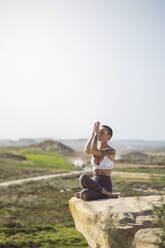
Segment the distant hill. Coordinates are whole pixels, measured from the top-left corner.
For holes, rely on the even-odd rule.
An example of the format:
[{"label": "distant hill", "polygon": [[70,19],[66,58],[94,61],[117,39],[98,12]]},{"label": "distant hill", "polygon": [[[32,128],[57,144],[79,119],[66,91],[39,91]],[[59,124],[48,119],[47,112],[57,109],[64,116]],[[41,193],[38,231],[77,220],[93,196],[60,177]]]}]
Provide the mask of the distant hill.
[{"label": "distant hill", "polygon": [[71,148],[65,145],[58,141],[49,140],[45,140],[45,141],[31,145],[30,144],[30,148],[40,148],[44,151],[49,152],[58,152],[63,154],[67,154],[74,153],[74,150]]},{"label": "distant hill", "polygon": [[59,139],[57,140],[68,146],[74,149],[75,150],[79,151],[83,151],[86,143],[87,143],[87,139]]},{"label": "distant hill", "polygon": [[[133,151],[146,152],[165,153],[165,141],[156,141],[138,140],[116,140],[112,139],[109,143],[109,145],[116,149],[116,158],[119,158],[121,154]],[[62,139],[58,140],[60,141],[64,144],[71,147],[76,150],[81,151],[83,151],[88,139]]]},{"label": "distant hill", "polygon": [[7,139],[2,140],[1,138],[0,142],[0,146],[3,147],[26,147],[27,149],[30,148],[40,148],[44,151],[53,152],[57,152],[61,153],[66,154],[74,153],[74,149],[73,148],[61,143],[60,141],[57,141],[44,138],[32,139],[28,139],[24,138],[15,141]]},{"label": "distant hill", "polygon": [[0,159],[7,159],[18,160],[19,161],[26,160],[26,157],[21,155],[11,153],[5,152],[4,153],[0,153]]},{"label": "distant hill", "polygon": [[37,143],[42,141],[46,139],[45,138],[33,139],[26,138],[22,138],[17,140],[5,139],[0,139],[0,146],[25,146]]},{"label": "distant hill", "polygon": [[[125,139],[121,140],[117,140],[113,139],[108,143],[117,150],[117,154],[115,155],[120,156],[122,153],[134,151],[148,152],[165,153],[165,141],[149,140],[127,140]],[[23,138],[15,141],[14,140],[6,139],[0,139],[0,146],[26,146],[39,143],[40,142],[42,142],[46,140],[50,140],[50,138],[46,138],[30,139]],[[58,139],[54,140],[52,137],[51,140],[55,142],[59,142],[75,150],[79,151],[83,151],[88,139],[84,138],[78,139]]]},{"label": "distant hill", "polygon": [[165,155],[155,155],[157,156],[150,154],[148,154],[141,152],[134,151],[132,152],[125,153],[120,156],[120,157],[121,158],[116,161],[126,163],[144,164],[148,164],[152,165],[150,164],[161,165],[165,165]]}]

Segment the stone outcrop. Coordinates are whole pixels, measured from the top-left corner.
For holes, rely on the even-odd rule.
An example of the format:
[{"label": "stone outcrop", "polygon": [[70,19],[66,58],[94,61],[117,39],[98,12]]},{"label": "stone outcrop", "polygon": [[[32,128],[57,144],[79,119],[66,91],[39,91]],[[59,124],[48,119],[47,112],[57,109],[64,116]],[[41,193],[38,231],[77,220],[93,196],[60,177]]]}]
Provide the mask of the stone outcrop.
[{"label": "stone outcrop", "polygon": [[134,239],[133,246],[135,248],[160,248],[160,245],[161,241],[160,237],[162,234],[162,230],[159,228],[148,228],[146,229],[142,229],[137,232]]},{"label": "stone outcrop", "polygon": [[[139,229],[158,227],[155,223],[154,218],[152,214],[153,205],[159,206],[163,201],[165,204],[165,196],[144,196],[142,197],[122,197],[118,199],[103,199],[92,201],[84,201],[80,199],[73,197],[69,200],[69,207],[74,220],[76,229],[83,234],[91,248],[97,248],[124,247],[129,247],[133,240],[135,234]],[[125,245],[124,242],[128,242],[128,245]],[[137,245],[136,248],[140,248]]]}]

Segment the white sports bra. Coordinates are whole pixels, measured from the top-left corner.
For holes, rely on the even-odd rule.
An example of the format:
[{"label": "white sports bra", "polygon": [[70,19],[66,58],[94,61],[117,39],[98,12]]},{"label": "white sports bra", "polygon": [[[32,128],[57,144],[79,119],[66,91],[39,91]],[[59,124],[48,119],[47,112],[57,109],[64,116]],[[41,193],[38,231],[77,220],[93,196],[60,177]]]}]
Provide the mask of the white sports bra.
[{"label": "white sports bra", "polygon": [[111,160],[106,156],[104,156],[104,158],[98,166],[94,161],[94,157],[92,156],[91,160],[91,164],[92,164],[94,168],[99,169],[112,169],[113,167],[113,161]]}]

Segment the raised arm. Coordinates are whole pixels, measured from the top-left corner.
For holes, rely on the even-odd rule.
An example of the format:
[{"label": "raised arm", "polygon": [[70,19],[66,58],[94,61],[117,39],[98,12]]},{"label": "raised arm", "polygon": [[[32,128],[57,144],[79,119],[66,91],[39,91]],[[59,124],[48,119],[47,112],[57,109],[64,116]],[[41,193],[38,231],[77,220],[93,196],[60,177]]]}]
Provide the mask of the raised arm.
[{"label": "raised arm", "polygon": [[85,146],[84,152],[88,154],[90,154],[91,144],[92,140],[94,136],[94,132],[92,132],[92,134],[88,140]]},{"label": "raised arm", "polygon": [[92,141],[90,150],[90,154],[98,156],[104,156],[114,154],[116,153],[115,149],[111,148],[105,149],[107,150],[102,149],[98,149],[97,147],[97,143],[98,135],[96,132],[94,135],[94,137]]},{"label": "raised arm", "polygon": [[111,155],[111,154],[115,155],[116,152],[115,149],[111,148],[105,149],[107,150],[103,149],[98,149],[97,147],[97,143],[99,130],[100,122],[96,122],[94,125],[94,130],[93,128],[94,136],[94,137],[92,141],[90,150],[90,154],[98,156],[102,156]]}]

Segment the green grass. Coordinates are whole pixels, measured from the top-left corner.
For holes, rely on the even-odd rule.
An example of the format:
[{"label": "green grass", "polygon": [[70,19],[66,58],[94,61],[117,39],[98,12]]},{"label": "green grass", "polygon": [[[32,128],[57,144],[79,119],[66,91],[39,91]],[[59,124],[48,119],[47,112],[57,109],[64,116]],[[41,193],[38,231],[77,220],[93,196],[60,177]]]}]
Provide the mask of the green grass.
[{"label": "green grass", "polygon": [[40,153],[40,152],[36,154],[37,153],[31,153],[27,152],[29,153],[23,153],[27,159],[27,160],[32,162],[32,163],[29,167],[31,166],[31,168],[48,169],[48,170],[55,169],[72,170],[76,168],[71,164],[69,164],[63,156],[57,153],[47,153],[49,152]]},{"label": "green grass", "polygon": [[10,248],[16,247],[14,248],[22,247],[27,248],[31,247],[50,248],[70,248],[75,247],[87,248],[87,244],[85,240],[80,233],[77,232],[73,223],[67,223],[63,224],[58,224],[54,226],[48,225],[44,227],[36,226],[27,227],[21,228],[12,228],[12,230],[9,228],[1,228],[0,231],[0,247],[3,248]]},{"label": "green grass", "polygon": [[60,170],[58,169],[67,170],[71,170],[75,169],[75,166],[72,164],[68,163],[64,157],[60,154],[59,153],[45,152],[38,150],[39,151],[35,151],[23,152],[19,154],[25,156],[27,160],[21,161],[16,161],[9,159],[1,160],[0,163],[1,164],[8,166],[28,168],[38,169],[55,170],[55,169]]},{"label": "green grass", "polygon": [[[60,248],[74,248],[78,247],[87,248],[88,246],[84,238],[76,229],[68,205],[68,201],[77,191],[81,190],[78,178],[79,177],[73,176],[62,177],[39,181],[24,183],[20,185],[13,185],[6,187],[2,187],[0,191],[0,247],[8,248],[13,247],[19,248],[34,247],[46,247],[51,248],[55,247]],[[117,181],[113,179],[113,191],[116,192],[120,191],[122,196],[136,196],[149,195],[152,193],[144,193],[143,190],[150,188],[158,187],[158,184],[155,185],[151,182],[140,182],[136,181],[130,182],[124,179]],[[159,185],[159,193],[164,186],[164,182]],[[142,191],[136,191],[136,188],[140,188]]]},{"label": "green grass", "polygon": [[1,148],[0,152],[8,152],[19,155],[22,155],[26,157],[26,160],[20,161],[15,159],[7,158],[0,158],[0,182],[29,177],[42,175],[51,174],[70,171],[73,170],[78,170],[81,168],[74,168],[76,167],[72,164],[68,162],[66,157],[59,153],[53,152],[46,152],[39,149],[34,149],[33,151],[30,147],[30,149],[12,148],[13,149],[5,148],[3,149]]},{"label": "green grass", "polygon": [[54,248],[52,247],[67,248],[78,247],[87,248],[86,240],[83,237],[75,228],[71,214],[69,210],[68,201],[80,187],[78,178],[56,178],[49,180],[45,180],[34,182],[25,183],[21,185],[13,185],[5,188],[1,188],[0,195],[0,247],[8,248],[13,247],[21,248],[24,247],[47,247]]},{"label": "green grass", "polygon": [[[30,182],[19,185],[12,185],[7,187],[1,188],[0,193],[0,248],[21,248],[32,247],[51,248],[55,247],[60,248],[74,248],[78,247],[87,248],[86,240],[83,237],[75,228],[72,216],[69,210],[68,201],[75,193],[77,191],[81,190],[79,183],[78,177],[74,176],[68,176],[33,182]],[[65,157],[59,153],[49,152],[45,152],[39,149],[34,150],[25,148],[10,148],[0,149],[0,152],[10,152],[26,156],[26,161],[17,161],[9,159],[3,160],[0,161],[0,180],[8,179],[8,180],[36,175],[47,174],[73,170],[76,169],[74,165],[68,163]],[[144,191],[150,188],[156,189],[160,191],[164,186],[164,177],[165,169],[151,168],[123,168],[125,169],[116,168],[115,171],[130,172],[147,172],[151,177],[151,181],[143,179],[143,182],[139,182],[140,178],[134,179],[124,179],[112,177],[113,183],[113,191],[116,192],[120,191],[122,196],[135,196],[150,195],[151,193]],[[162,174],[162,177],[151,175],[154,174]],[[142,189],[140,191],[136,190],[138,188]]]}]

